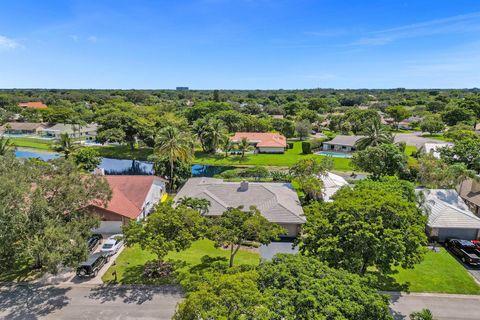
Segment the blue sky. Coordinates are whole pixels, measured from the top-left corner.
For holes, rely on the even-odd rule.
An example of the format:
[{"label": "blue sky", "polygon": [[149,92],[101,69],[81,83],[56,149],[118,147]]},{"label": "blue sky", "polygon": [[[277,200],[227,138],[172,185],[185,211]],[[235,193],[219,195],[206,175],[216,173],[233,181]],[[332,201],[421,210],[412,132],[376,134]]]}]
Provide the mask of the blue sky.
[{"label": "blue sky", "polygon": [[0,8],[0,88],[171,88],[182,86],[201,89],[353,88],[451,88],[480,87],[480,0],[382,0],[349,1],[333,0],[230,0],[128,1],[124,0],[34,1],[3,1]]}]

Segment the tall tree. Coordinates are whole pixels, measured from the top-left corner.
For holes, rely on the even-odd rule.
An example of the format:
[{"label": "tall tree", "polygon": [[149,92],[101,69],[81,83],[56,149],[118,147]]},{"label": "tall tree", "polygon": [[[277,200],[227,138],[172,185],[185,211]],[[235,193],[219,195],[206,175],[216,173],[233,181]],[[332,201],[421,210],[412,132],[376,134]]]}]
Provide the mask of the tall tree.
[{"label": "tall tree", "polygon": [[405,107],[401,106],[394,106],[390,107],[385,110],[388,115],[394,120],[395,126],[398,131],[399,128],[399,123],[403,120],[409,117],[410,113]]},{"label": "tall tree", "polygon": [[441,158],[446,162],[450,164],[455,163],[464,163],[468,169],[477,170],[475,171],[480,172],[480,138],[468,138],[462,140],[456,141],[454,145],[441,148],[439,150]]},{"label": "tall tree", "polygon": [[240,139],[242,140],[237,144],[238,149],[241,151],[241,157],[244,158],[245,154],[245,152],[249,150],[251,147],[250,143],[248,142],[247,138],[243,137],[245,138]]},{"label": "tall tree", "polygon": [[399,149],[399,147],[393,144],[384,144],[374,147],[368,147],[364,150],[358,151],[353,154],[351,161],[352,165],[359,170],[371,173],[373,178],[377,179],[382,176],[391,175],[401,175],[407,173],[408,169],[407,167],[408,159],[406,155]]},{"label": "tall tree", "polygon": [[54,147],[57,152],[62,152],[66,160],[67,159],[68,159],[71,154],[79,147],[69,135],[68,133],[61,133],[60,138]]},{"label": "tall tree", "polygon": [[159,131],[156,141],[155,152],[159,157],[165,157],[168,159],[170,167],[170,172],[169,176],[170,188],[173,189],[175,184],[174,166],[177,161],[183,162],[187,162],[191,160],[193,156],[193,142],[189,133],[181,132],[175,127],[166,127]]},{"label": "tall tree", "polygon": [[434,134],[442,131],[445,129],[445,125],[439,115],[432,115],[424,118],[420,125],[422,132],[429,132],[430,134]]},{"label": "tall tree", "polygon": [[73,153],[73,157],[74,161],[80,169],[85,171],[90,172],[94,170],[101,164],[102,159],[99,152],[95,149],[90,147],[85,147],[87,148],[82,148]]},{"label": "tall tree", "polygon": [[384,127],[383,127],[379,121],[375,121],[371,126],[366,129],[365,133],[365,137],[360,138],[356,143],[355,146],[358,150],[363,150],[370,146],[378,146],[382,144],[389,144],[394,142],[394,138],[392,134]]}]

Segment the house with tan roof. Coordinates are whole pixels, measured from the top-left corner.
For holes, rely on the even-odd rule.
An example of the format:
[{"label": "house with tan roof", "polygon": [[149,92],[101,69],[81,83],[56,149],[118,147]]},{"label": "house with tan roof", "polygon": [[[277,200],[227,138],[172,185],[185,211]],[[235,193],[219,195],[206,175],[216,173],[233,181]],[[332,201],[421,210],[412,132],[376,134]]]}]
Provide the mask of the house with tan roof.
[{"label": "house with tan roof", "polygon": [[306,222],[305,216],[297,194],[290,184],[286,183],[268,183],[238,182],[226,182],[221,179],[201,177],[197,178],[191,178],[187,182],[174,198],[174,204],[184,197],[207,199],[210,203],[208,211],[205,215],[211,217],[220,216],[229,208],[236,208],[241,206],[247,210],[252,206],[256,207],[267,220],[285,227],[288,231],[286,236],[295,237],[299,232],[300,226]]},{"label": "house with tan roof", "polygon": [[241,143],[242,139],[246,139],[251,145],[255,147],[258,153],[284,153],[287,146],[287,142],[285,137],[278,133],[246,132],[238,132],[233,136],[229,139],[234,143]]},{"label": "house with tan roof", "polygon": [[22,102],[24,103],[19,103],[18,106],[23,108],[36,109],[45,109],[49,107],[45,104],[41,102]]},{"label": "house with tan roof", "polygon": [[21,134],[38,134],[39,132],[47,127],[45,124],[41,123],[19,122],[8,122],[1,126],[0,127],[0,133],[20,135]]},{"label": "house with tan roof", "polygon": [[126,224],[131,220],[138,220],[147,216],[155,205],[160,201],[165,193],[165,180],[155,176],[110,175],[112,176],[104,176],[112,191],[112,197],[106,206],[91,204],[94,208],[95,213],[100,217],[101,221],[99,228],[95,229],[94,232],[108,234],[121,232],[121,227]]},{"label": "house with tan roof", "polygon": [[465,202],[469,207],[472,212],[478,216],[480,216],[480,180],[479,182],[480,176],[476,179],[468,179],[462,182],[459,187],[459,194]]},{"label": "house with tan roof", "polygon": [[347,135],[336,135],[332,140],[323,142],[323,143],[322,147],[323,151],[332,151],[349,153],[354,151],[356,150],[355,145],[358,140],[362,138],[363,138],[363,136]]}]

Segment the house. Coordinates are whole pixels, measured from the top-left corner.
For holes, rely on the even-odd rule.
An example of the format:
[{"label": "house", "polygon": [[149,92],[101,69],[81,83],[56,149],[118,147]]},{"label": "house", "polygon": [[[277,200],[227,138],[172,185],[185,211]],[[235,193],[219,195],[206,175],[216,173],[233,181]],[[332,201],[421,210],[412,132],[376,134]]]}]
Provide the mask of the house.
[{"label": "house", "polygon": [[452,143],[442,143],[426,142],[420,147],[419,151],[424,153],[433,155],[434,157],[439,159],[440,157],[439,149],[441,148],[454,146],[453,145]]},{"label": "house", "polygon": [[404,121],[399,122],[398,127],[399,129],[408,130],[412,130],[415,125],[423,120],[423,117],[417,116],[412,116],[408,118],[403,120]]},{"label": "house", "polygon": [[441,189],[422,189],[418,191],[423,194],[424,200],[422,207],[425,213],[428,217],[427,230],[427,234],[430,238],[442,242],[449,238],[455,238],[469,240],[479,239],[480,233],[480,219],[471,212],[469,208],[455,190]]},{"label": "house", "polygon": [[48,106],[41,102],[25,102],[23,103],[19,103],[18,106],[23,108],[36,109],[44,109],[48,108]]},{"label": "house", "polygon": [[99,204],[92,204],[95,213],[100,216],[101,222],[99,227],[93,231],[99,233],[121,233],[121,227],[126,224],[131,220],[138,220],[147,216],[150,212],[153,206],[159,202],[165,193],[165,180],[155,176],[135,176],[123,175],[113,176],[104,176],[112,191],[112,198],[105,207]]},{"label": "house", "polygon": [[297,236],[299,232],[300,226],[306,222],[302,207],[297,195],[289,183],[255,183],[243,181],[244,182],[226,182],[220,179],[200,177],[189,179],[173,200],[176,204],[182,197],[189,197],[206,199],[210,202],[209,211],[204,215],[213,217],[222,215],[228,208],[241,206],[248,210],[251,206],[255,206],[265,218],[284,227],[288,230],[286,236],[293,237]]},{"label": "house", "polygon": [[318,177],[322,180],[324,188],[323,194],[323,198],[325,202],[329,202],[334,201],[330,199],[338,190],[344,186],[348,185],[348,182],[342,177],[338,175],[334,174],[328,171],[325,175],[321,175]]},{"label": "house", "polygon": [[473,179],[468,179],[460,184],[459,189],[459,195],[465,202],[469,207],[472,212],[478,216],[480,216],[480,181]]},{"label": "house", "polygon": [[85,125],[61,124],[57,124],[51,127],[42,130],[41,133],[42,135],[56,139],[59,139],[61,134],[67,134],[73,138],[85,138],[88,140],[92,140],[96,137],[97,131],[97,124],[93,123]]},{"label": "house", "polygon": [[251,145],[255,146],[257,152],[262,153],[284,153],[287,146],[287,142],[285,137],[278,133],[271,133],[249,132],[238,132],[233,136],[229,139],[234,143],[238,143],[245,138]]},{"label": "house", "polygon": [[355,145],[358,140],[364,137],[365,136],[358,136],[352,135],[354,136],[342,135],[337,135],[332,140],[323,142],[323,151],[327,151],[348,152],[352,152],[356,150]]},{"label": "house", "polygon": [[11,134],[37,134],[42,130],[46,128],[46,125],[42,123],[19,122],[18,122],[9,122],[0,127],[0,133]]}]

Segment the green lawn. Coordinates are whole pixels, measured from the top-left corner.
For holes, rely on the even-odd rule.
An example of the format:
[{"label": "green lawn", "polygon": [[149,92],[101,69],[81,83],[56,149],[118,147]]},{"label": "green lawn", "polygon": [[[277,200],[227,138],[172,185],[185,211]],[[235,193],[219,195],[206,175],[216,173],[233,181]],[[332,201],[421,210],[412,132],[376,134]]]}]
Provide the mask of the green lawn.
[{"label": "green lawn", "polygon": [[[156,259],[155,255],[147,251],[143,250],[137,245],[132,247],[126,247],[116,260],[116,265],[109,268],[102,278],[105,283],[113,280],[112,272],[116,269],[117,275],[117,282],[125,284],[130,284],[149,283],[149,280],[142,278],[143,266],[147,261]],[[178,260],[187,264],[186,267],[201,264],[201,258],[205,256],[214,257],[224,257],[228,259],[229,255],[229,251],[221,249],[215,248],[212,241],[208,240],[200,240],[193,243],[189,249],[181,252],[172,252],[165,259]],[[260,260],[259,254],[246,251],[239,251],[235,258],[235,264],[238,265],[244,264],[257,265]]]},{"label": "green lawn", "polygon": [[52,140],[48,140],[32,138],[23,137],[19,137],[17,138],[10,138],[10,140],[14,146],[18,147],[29,148],[45,150],[47,150],[51,151],[53,146],[53,142]]},{"label": "green lawn", "polygon": [[[231,156],[225,157],[224,154],[219,154],[213,155],[205,153],[201,151],[196,151],[195,156],[195,163],[206,165],[238,166],[241,165],[259,165],[268,166],[287,167],[292,165],[300,159],[311,158],[316,158],[321,159],[323,156],[313,154],[307,155],[302,154],[301,142],[294,142],[294,146],[292,149],[288,149],[284,154],[246,154],[244,158],[240,156]],[[350,165],[350,159],[346,158],[340,158],[332,157],[335,165],[333,169],[341,171],[350,171],[353,169]]]},{"label": "green lawn", "polygon": [[429,292],[459,294],[480,294],[480,288],[465,268],[452,256],[443,247],[439,253],[430,251],[427,253],[423,262],[419,264],[413,269],[397,269],[398,273],[393,275],[394,283],[391,282],[383,289],[395,291],[400,290],[414,292]]},{"label": "green lawn", "polygon": [[425,134],[421,137],[429,138],[437,140],[448,141],[452,141],[451,139],[447,138],[442,134]]},{"label": "green lawn", "polygon": [[31,268],[32,263],[25,263],[17,265],[2,273],[0,273],[0,282],[28,282],[40,277],[43,273],[38,270],[35,270]]}]

